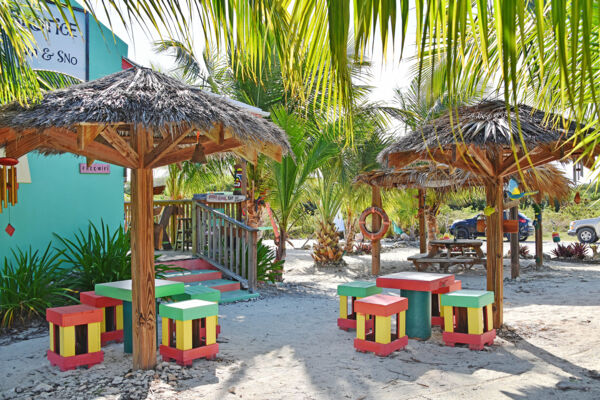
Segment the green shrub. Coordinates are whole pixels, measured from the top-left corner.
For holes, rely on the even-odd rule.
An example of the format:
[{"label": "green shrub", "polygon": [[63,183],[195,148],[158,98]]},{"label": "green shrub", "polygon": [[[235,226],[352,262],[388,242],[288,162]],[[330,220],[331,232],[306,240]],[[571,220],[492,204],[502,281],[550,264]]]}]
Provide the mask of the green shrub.
[{"label": "green shrub", "polygon": [[284,260],[275,261],[275,251],[268,246],[264,245],[261,238],[257,243],[257,280],[260,281],[274,283],[282,273],[283,269]]},{"label": "green shrub", "polygon": [[[95,284],[122,280],[131,279],[131,245],[130,232],[125,232],[122,226],[117,227],[112,233],[110,227],[102,221],[99,229],[91,221],[86,232],[79,230],[71,240],[57,234],[53,234],[65,249],[60,249],[65,263],[71,266],[70,274],[72,287],[76,288],[82,291],[94,289]],[[157,278],[163,277],[166,271],[175,271],[181,269],[156,263],[155,268]]]},{"label": "green shrub", "polygon": [[46,308],[62,305],[77,300],[71,296],[71,290],[67,288],[65,270],[60,267],[60,253],[53,252],[49,244],[44,252],[34,251],[30,248],[25,252],[19,248],[11,250],[13,258],[11,262],[6,256],[0,270],[0,309],[1,325],[8,328],[17,320],[23,322],[33,316],[38,316],[42,317],[45,313]]}]

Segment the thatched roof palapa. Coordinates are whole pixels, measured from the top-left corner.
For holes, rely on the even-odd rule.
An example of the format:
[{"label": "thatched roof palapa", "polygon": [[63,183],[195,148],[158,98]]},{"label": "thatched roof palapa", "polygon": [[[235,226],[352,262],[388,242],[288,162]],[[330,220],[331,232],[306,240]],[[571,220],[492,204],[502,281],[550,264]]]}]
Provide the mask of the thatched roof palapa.
[{"label": "thatched roof palapa", "polygon": [[[366,172],[357,176],[354,180],[355,183],[361,183],[386,189],[396,188],[401,189],[409,188],[424,189],[434,189],[438,191],[446,192],[477,188],[484,185],[482,178],[468,171],[456,168],[452,169],[446,165],[429,162],[418,162],[398,170],[378,170]],[[572,182],[556,167],[552,165],[546,165],[531,169],[522,172],[523,176],[518,173],[505,177],[505,184],[511,178],[522,182],[527,190],[536,191],[542,196],[561,201],[569,199]]]},{"label": "thatched roof palapa", "polygon": [[[147,68],[135,67],[91,81],[60,90],[45,93],[41,101],[28,107],[13,103],[0,108],[0,131],[0,146],[24,134],[32,132],[51,135],[46,129],[61,128],[72,131],[79,125],[113,126],[125,140],[132,128],[136,125],[153,132],[155,138],[165,137],[169,132],[172,136],[178,127],[187,131],[187,139],[181,142],[181,146],[195,144],[199,136],[222,130],[221,140],[233,137],[242,144],[262,149],[274,145],[284,154],[291,151],[286,135],[279,127],[226,99]],[[48,152],[65,151],[55,147],[42,144],[36,149]],[[13,137],[5,133],[8,127],[14,132]]]}]

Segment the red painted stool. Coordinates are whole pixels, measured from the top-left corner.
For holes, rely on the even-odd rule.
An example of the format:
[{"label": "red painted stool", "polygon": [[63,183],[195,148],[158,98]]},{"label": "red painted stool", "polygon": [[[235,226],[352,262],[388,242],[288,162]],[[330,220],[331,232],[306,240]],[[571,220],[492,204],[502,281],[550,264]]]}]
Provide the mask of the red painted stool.
[{"label": "red painted stool", "polygon": [[85,305],[74,305],[72,306],[50,308],[46,310],[46,318],[49,323],[50,333],[50,348],[47,352],[47,357],[51,364],[59,366],[61,371],[74,369],[78,366],[87,365],[88,368],[103,361],[103,354],[101,350],[100,327],[103,315],[101,309]]},{"label": "red painted stool", "polygon": [[80,292],[80,299],[81,303],[97,308],[102,309],[103,317],[101,324],[101,345],[104,346],[109,342],[114,341],[119,342],[123,342],[123,308],[122,301],[120,300],[98,295],[96,295],[94,291]]},{"label": "red painted stool", "polygon": [[[405,332],[406,328],[405,321],[406,317],[405,313],[408,307],[408,300],[402,297],[389,295],[378,294],[355,301],[355,310],[357,314],[357,336],[354,342],[354,346],[357,351],[366,352],[373,352],[379,356],[386,356],[390,354],[394,351],[403,349],[408,344],[408,338]],[[368,316],[372,316],[374,320],[373,330],[369,331],[366,325]],[[391,318],[394,314],[396,317],[396,332],[392,334],[391,327],[392,323]]]},{"label": "red painted stool", "polygon": [[455,281],[439,289],[432,291],[432,315],[431,322],[432,326],[439,326],[443,328],[444,324],[444,319],[443,308],[441,307],[440,298],[441,294],[453,292],[462,289],[462,285],[460,280],[455,280]]},{"label": "red painted stool", "polygon": [[458,343],[463,344],[467,344],[471,350],[482,350],[485,344],[492,345],[497,333],[493,327],[492,312],[492,304],[494,301],[494,292],[490,291],[466,290],[460,290],[441,295],[441,304],[444,310],[444,316],[445,320],[442,338],[447,346],[453,346]]}]

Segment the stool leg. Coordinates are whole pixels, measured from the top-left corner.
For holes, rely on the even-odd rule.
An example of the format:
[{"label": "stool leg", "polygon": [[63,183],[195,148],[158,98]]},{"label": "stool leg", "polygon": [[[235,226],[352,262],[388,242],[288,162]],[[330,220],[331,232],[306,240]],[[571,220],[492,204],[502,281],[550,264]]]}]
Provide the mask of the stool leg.
[{"label": "stool leg", "polygon": [[340,300],[340,305],[339,318],[346,319],[347,319],[348,313],[348,301],[347,296],[340,296],[339,302]]},{"label": "stool leg", "polygon": [[100,351],[101,347],[101,341],[100,337],[101,333],[101,322],[92,323],[88,324],[88,353],[94,353]]},{"label": "stool leg", "polygon": [[192,331],[192,320],[186,321],[176,321],[176,348],[180,350],[187,350],[192,349],[192,338],[193,340]]},{"label": "stool leg", "polygon": [[468,330],[468,334],[474,334],[478,335],[483,334],[483,312],[482,308],[472,308],[467,308]]},{"label": "stool leg", "polygon": [[391,342],[391,316],[384,317],[375,315],[375,342],[382,344],[387,344]]},{"label": "stool leg", "polygon": [[216,328],[217,316],[208,316],[210,317],[206,317],[206,345],[216,344]]},{"label": "stool leg", "polygon": [[449,332],[454,332],[454,326],[453,307],[451,306],[443,306],[444,322],[444,331]]},{"label": "stool leg", "polygon": [[54,324],[50,322],[49,325],[49,330],[50,336],[49,334],[50,340],[50,344],[49,349],[54,352],[55,352],[55,348],[54,343],[55,343],[54,332]]},{"label": "stool leg", "polygon": [[59,327],[60,352],[60,356],[66,357],[75,356],[75,326],[68,326],[66,327]]},{"label": "stool leg", "polygon": [[169,345],[170,338],[169,325],[169,319],[164,317],[162,319],[162,345],[168,347]]},{"label": "stool leg", "polygon": [[363,340],[365,340],[365,314],[359,313],[357,312],[356,322],[356,326],[357,338]]}]

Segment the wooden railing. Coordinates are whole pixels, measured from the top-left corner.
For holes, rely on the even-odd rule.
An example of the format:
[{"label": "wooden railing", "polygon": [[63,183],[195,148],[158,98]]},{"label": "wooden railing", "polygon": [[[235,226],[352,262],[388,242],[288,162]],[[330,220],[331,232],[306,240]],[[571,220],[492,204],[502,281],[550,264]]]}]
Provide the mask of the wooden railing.
[{"label": "wooden railing", "polygon": [[[178,227],[178,220],[184,218],[192,219],[192,207],[193,201],[190,199],[184,199],[180,200],[154,200],[154,209],[160,208],[154,218],[154,222],[159,223],[161,219],[163,210],[168,206],[174,206],[175,208],[168,221],[166,228],[167,233],[172,247],[175,248],[175,244]],[[124,202],[125,212],[125,226],[127,230],[131,225],[131,206],[130,202]]]},{"label": "wooden railing", "polygon": [[221,212],[199,202],[194,202],[193,235],[194,253],[212,264],[229,277],[239,281],[252,292],[256,290],[257,274],[257,248],[258,230],[248,226]]}]

